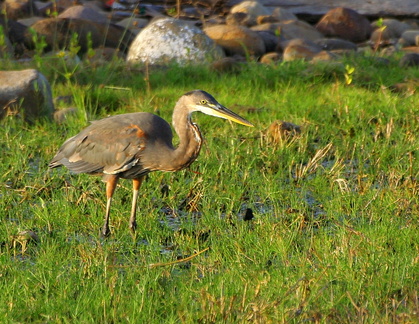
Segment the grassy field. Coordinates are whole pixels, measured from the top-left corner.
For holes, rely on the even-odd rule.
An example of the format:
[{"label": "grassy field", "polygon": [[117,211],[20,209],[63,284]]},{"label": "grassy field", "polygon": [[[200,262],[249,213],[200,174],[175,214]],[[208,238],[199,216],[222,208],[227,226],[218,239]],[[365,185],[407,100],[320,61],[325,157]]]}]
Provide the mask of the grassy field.
[{"label": "grassy field", "polygon": [[[300,62],[268,66],[250,64],[238,72],[222,74],[203,68],[173,68],[150,71],[149,75],[116,62],[103,67],[82,64],[72,67],[43,62],[39,66],[52,84],[54,96],[71,96],[79,111],[61,124],[44,121],[29,126],[14,116],[1,121],[0,210],[0,323],[297,323],[312,322],[335,323],[419,323],[419,216],[418,181],[419,105],[418,94],[392,92],[389,87],[396,83],[419,78],[418,68],[398,68],[396,59],[386,63],[369,56],[349,59],[342,65],[315,66]],[[82,175],[71,175],[66,169],[48,170],[48,163],[65,139],[77,133],[91,121],[112,114],[137,111],[155,112],[170,121],[173,106],[180,95],[197,88],[209,91],[220,102],[254,123],[254,129],[196,113],[194,117],[206,139],[198,160],[188,169],[174,173],[152,173],[143,185],[139,206],[139,230],[134,240],[128,230],[131,195],[131,181],[122,180],[116,192],[111,217],[111,237],[103,240],[99,234],[106,203],[104,185],[99,178]],[[302,126],[302,132],[279,140],[266,130],[276,119]],[[248,219],[249,210],[253,212],[254,219]],[[3,63],[8,70],[17,67]]]}]

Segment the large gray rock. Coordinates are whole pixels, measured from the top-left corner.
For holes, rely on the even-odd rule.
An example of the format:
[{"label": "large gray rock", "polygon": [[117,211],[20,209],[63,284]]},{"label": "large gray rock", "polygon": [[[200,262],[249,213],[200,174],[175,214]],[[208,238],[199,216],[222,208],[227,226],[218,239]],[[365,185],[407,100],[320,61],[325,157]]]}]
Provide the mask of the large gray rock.
[{"label": "large gray rock", "polygon": [[49,83],[45,77],[39,72],[33,69],[27,69],[29,70],[15,71],[0,71],[0,117],[3,118],[7,113],[24,115],[22,116],[28,121],[33,121],[39,117],[44,117],[51,118],[54,112],[54,107],[52,99],[51,90]]},{"label": "large gray rock", "polygon": [[214,41],[204,34],[202,30],[187,22],[178,20],[171,18],[164,18],[152,22],[138,34],[128,50],[127,61],[133,63],[166,64],[173,62],[183,65],[186,64],[200,64],[206,62],[211,62],[224,56],[222,49],[216,45]]}]

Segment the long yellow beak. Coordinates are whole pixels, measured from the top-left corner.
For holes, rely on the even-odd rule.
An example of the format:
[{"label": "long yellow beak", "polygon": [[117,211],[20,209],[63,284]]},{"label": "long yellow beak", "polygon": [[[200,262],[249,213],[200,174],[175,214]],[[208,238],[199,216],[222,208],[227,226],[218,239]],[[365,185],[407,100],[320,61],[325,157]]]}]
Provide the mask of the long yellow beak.
[{"label": "long yellow beak", "polygon": [[254,127],[254,125],[242,117],[225,107],[220,104],[215,105],[213,104],[207,104],[207,106],[197,106],[196,108],[200,111],[208,115],[209,115],[225,119],[230,120],[239,124],[251,127]]}]

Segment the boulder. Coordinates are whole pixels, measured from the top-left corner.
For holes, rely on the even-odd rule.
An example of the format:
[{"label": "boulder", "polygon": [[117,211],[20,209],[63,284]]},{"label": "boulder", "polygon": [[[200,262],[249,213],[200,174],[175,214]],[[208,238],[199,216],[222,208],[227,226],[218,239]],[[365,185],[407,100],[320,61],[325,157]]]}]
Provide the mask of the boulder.
[{"label": "boulder", "polygon": [[310,41],[305,40],[301,39],[295,39],[288,42],[284,49],[283,56],[283,61],[290,61],[299,59],[303,59],[309,61],[319,53],[322,51],[322,48],[318,45]]},{"label": "boulder", "polygon": [[0,71],[0,117],[2,118],[7,114],[17,114],[22,115],[26,120],[31,122],[40,117],[52,118],[54,111],[54,107],[52,99],[51,90],[49,83],[45,77],[39,72],[33,69],[27,69],[29,70],[15,71]]},{"label": "boulder", "polygon": [[227,54],[232,55],[240,55],[245,56],[248,54],[256,56],[262,56],[266,51],[265,44],[262,38],[254,31],[243,26],[231,25],[216,25],[204,28],[204,32],[219,45],[223,47]]},{"label": "boulder", "polygon": [[260,61],[261,62],[259,63],[271,65],[269,64],[274,64],[282,60],[282,55],[276,52],[269,52],[261,57]]},{"label": "boulder", "polygon": [[33,0],[5,0],[2,4],[1,9],[6,19],[12,20],[16,20],[22,18],[26,18],[39,15],[40,14]]},{"label": "boulder", "polygon": [[[47,44],[46,51],[51,50],[58,50],[70,47],[70,42],[74,34],[77,33],[77,41],[80,46],[80,52],[84,53],[88,50],[89,46],[96,47],[102,46],[116,48],[125,51],[133,39],[134,35],[122,27],[110,24],[102,24],[82,19],[56,18],[46,18],[35,23],[31,28],[39,35],[44,37]],[[34,48],[33,35],[28,31],[25,32],[25,43],[28,48]]]},{"label": "boulder", "polygon": [[274,52],[279,44],[280,38],[276,36],[273,32],[267,31],[260,31],[256,33],[262,38],[263,42],[264,41],[266,52]]},{"label": "boulder", "polygon": [[257,31],[269,31],[273,32],[279,37],[281,41],[291,40],[296,38],[309,40],[313,41],[320,38],[324,38],[324,36],[312,26],[305,22],[298,20],[289,20],[283,22],[258,25],[251,28],[252,30]]},{"label": "boulder", "polygon": [[412,29],[410,25],[406,23],[396,19],[392,19],[388,18],[389,19],[383,19],[379,21],[374,21],[371,25],[374,31],[383,27],[385,27],[384,30],[388,30],[386,31],[394,38],[400,38],[404,31],[411,29]]},{"label": "boulder", "polygon": [[130,17],[122,20],[116,23],[116,25],[120,26],[126,29],[128,29],[132,32],[137,35],[140,31],[148,25],[149,21],[148,19],[140,18]]},{"label": "boulder", "polygon": [[[234,13],[229,13],[226,18],[225,23],[228,25],[239,25],[249,27],[255,25],[256,23],[255,19],[252,18],[249,14],[242,12],[236,12]],[[258,16],[261,17],[263,16]]]},{"label": "boulder", "polygon": [[419,65],[419,53],[407,53],[400,59],[399,66],[402,67],[418,67]]},{"label": "boulder", "polygon": [[371,36],[372,29],[368,19],[351,9],[340,7],[331,10],[325,14],[316,26],[317,30],[328,37],[336,37],[351,41],[356,43],[365,41]]},{"label": "boulder", "polygon": [[290,20],[298,20],[298,19],[291,11],[284,8],[278,7],[276,8],[274,8],[271,14],[272,16],[277,18],[280,22]]},{"label": "boulder", "polygon": [[271,23],[279,23],[280,21],[277,17],[270,15],[266,16],[258,16],[256,23],[259,25]]},{"label": "boulder", "polygon": [[403,43],[407,46],[415,46],[417,37],[419,37],[419,30],[406,30],[406,31],[402,33],[401,37],[403,41]]},{"label": "boulder", "polygon": [[94,65],[102,65],[112,61],[120,59],[121,60],[125,59],[124,55],[118,50],[114,48],[104,47],[102,47],[93,49],[92,53],[89,53],[91,52],[85,54],[84,59]]},{"label": "boulder", "polygon": [[268,9],[261,5],[259,1],[244,1],[232,7],[230,11],[232,14],[240,12],[240,13],[244,13],[250,16],[250,18],[256,21],[257,16],[261,16],[270,15],[271,13]]},{"label": "boulder", "polygon": [[339,50],[348,50],[357,51],[357,46],[355,43],[348,41],[340,39],[332,38],[321,38],[323,39],[319,39],[312,41],[316,44],[320,46],[324,50],[330,51]]},{"label": "boulder", "polygon": [[107,24],[109,21],[107,17],[96,10],[95,10],[91,8],[80,5],[78,5],[70,7],[61,13],[59,14],[57,18],[81,19],[91,21],[102,24]]},{"label": "boulder", "polygon": [[374,30],[371,35],[370,40],[371,44],[375,47],[381,47],[386,46],[393,45],[397,43],[398,38],[395,34],[391,29],[385,27],[381,27]]},{"label": "boulder", "polygon": [[38,16],[33,16],[33,17],[18,19],[17,22],[27,27],[29,27],[36,23],[37,22],[45,18]]},{"label": "boulder", "polygon": [[210,62],[220,58],[225,57],[223,51],[200,29],[190,23],[172,18],[165,18],[156,20],[151,23],[138,34],[128,50],[127,61],[133,63],[166,64],[173,62],[183,65],[189,63],[195,64],[196,63]]}]

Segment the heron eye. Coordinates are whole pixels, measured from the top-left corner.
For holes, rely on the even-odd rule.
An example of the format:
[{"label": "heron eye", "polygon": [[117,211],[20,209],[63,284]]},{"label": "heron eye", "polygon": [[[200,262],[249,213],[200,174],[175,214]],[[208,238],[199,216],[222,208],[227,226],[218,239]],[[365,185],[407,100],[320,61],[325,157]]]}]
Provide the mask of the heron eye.
[{"label": "heron eye", "polygon": [[204,105],[207,104],[207,100],[203,99],[201,101],[200,99],[200,104]]}]

